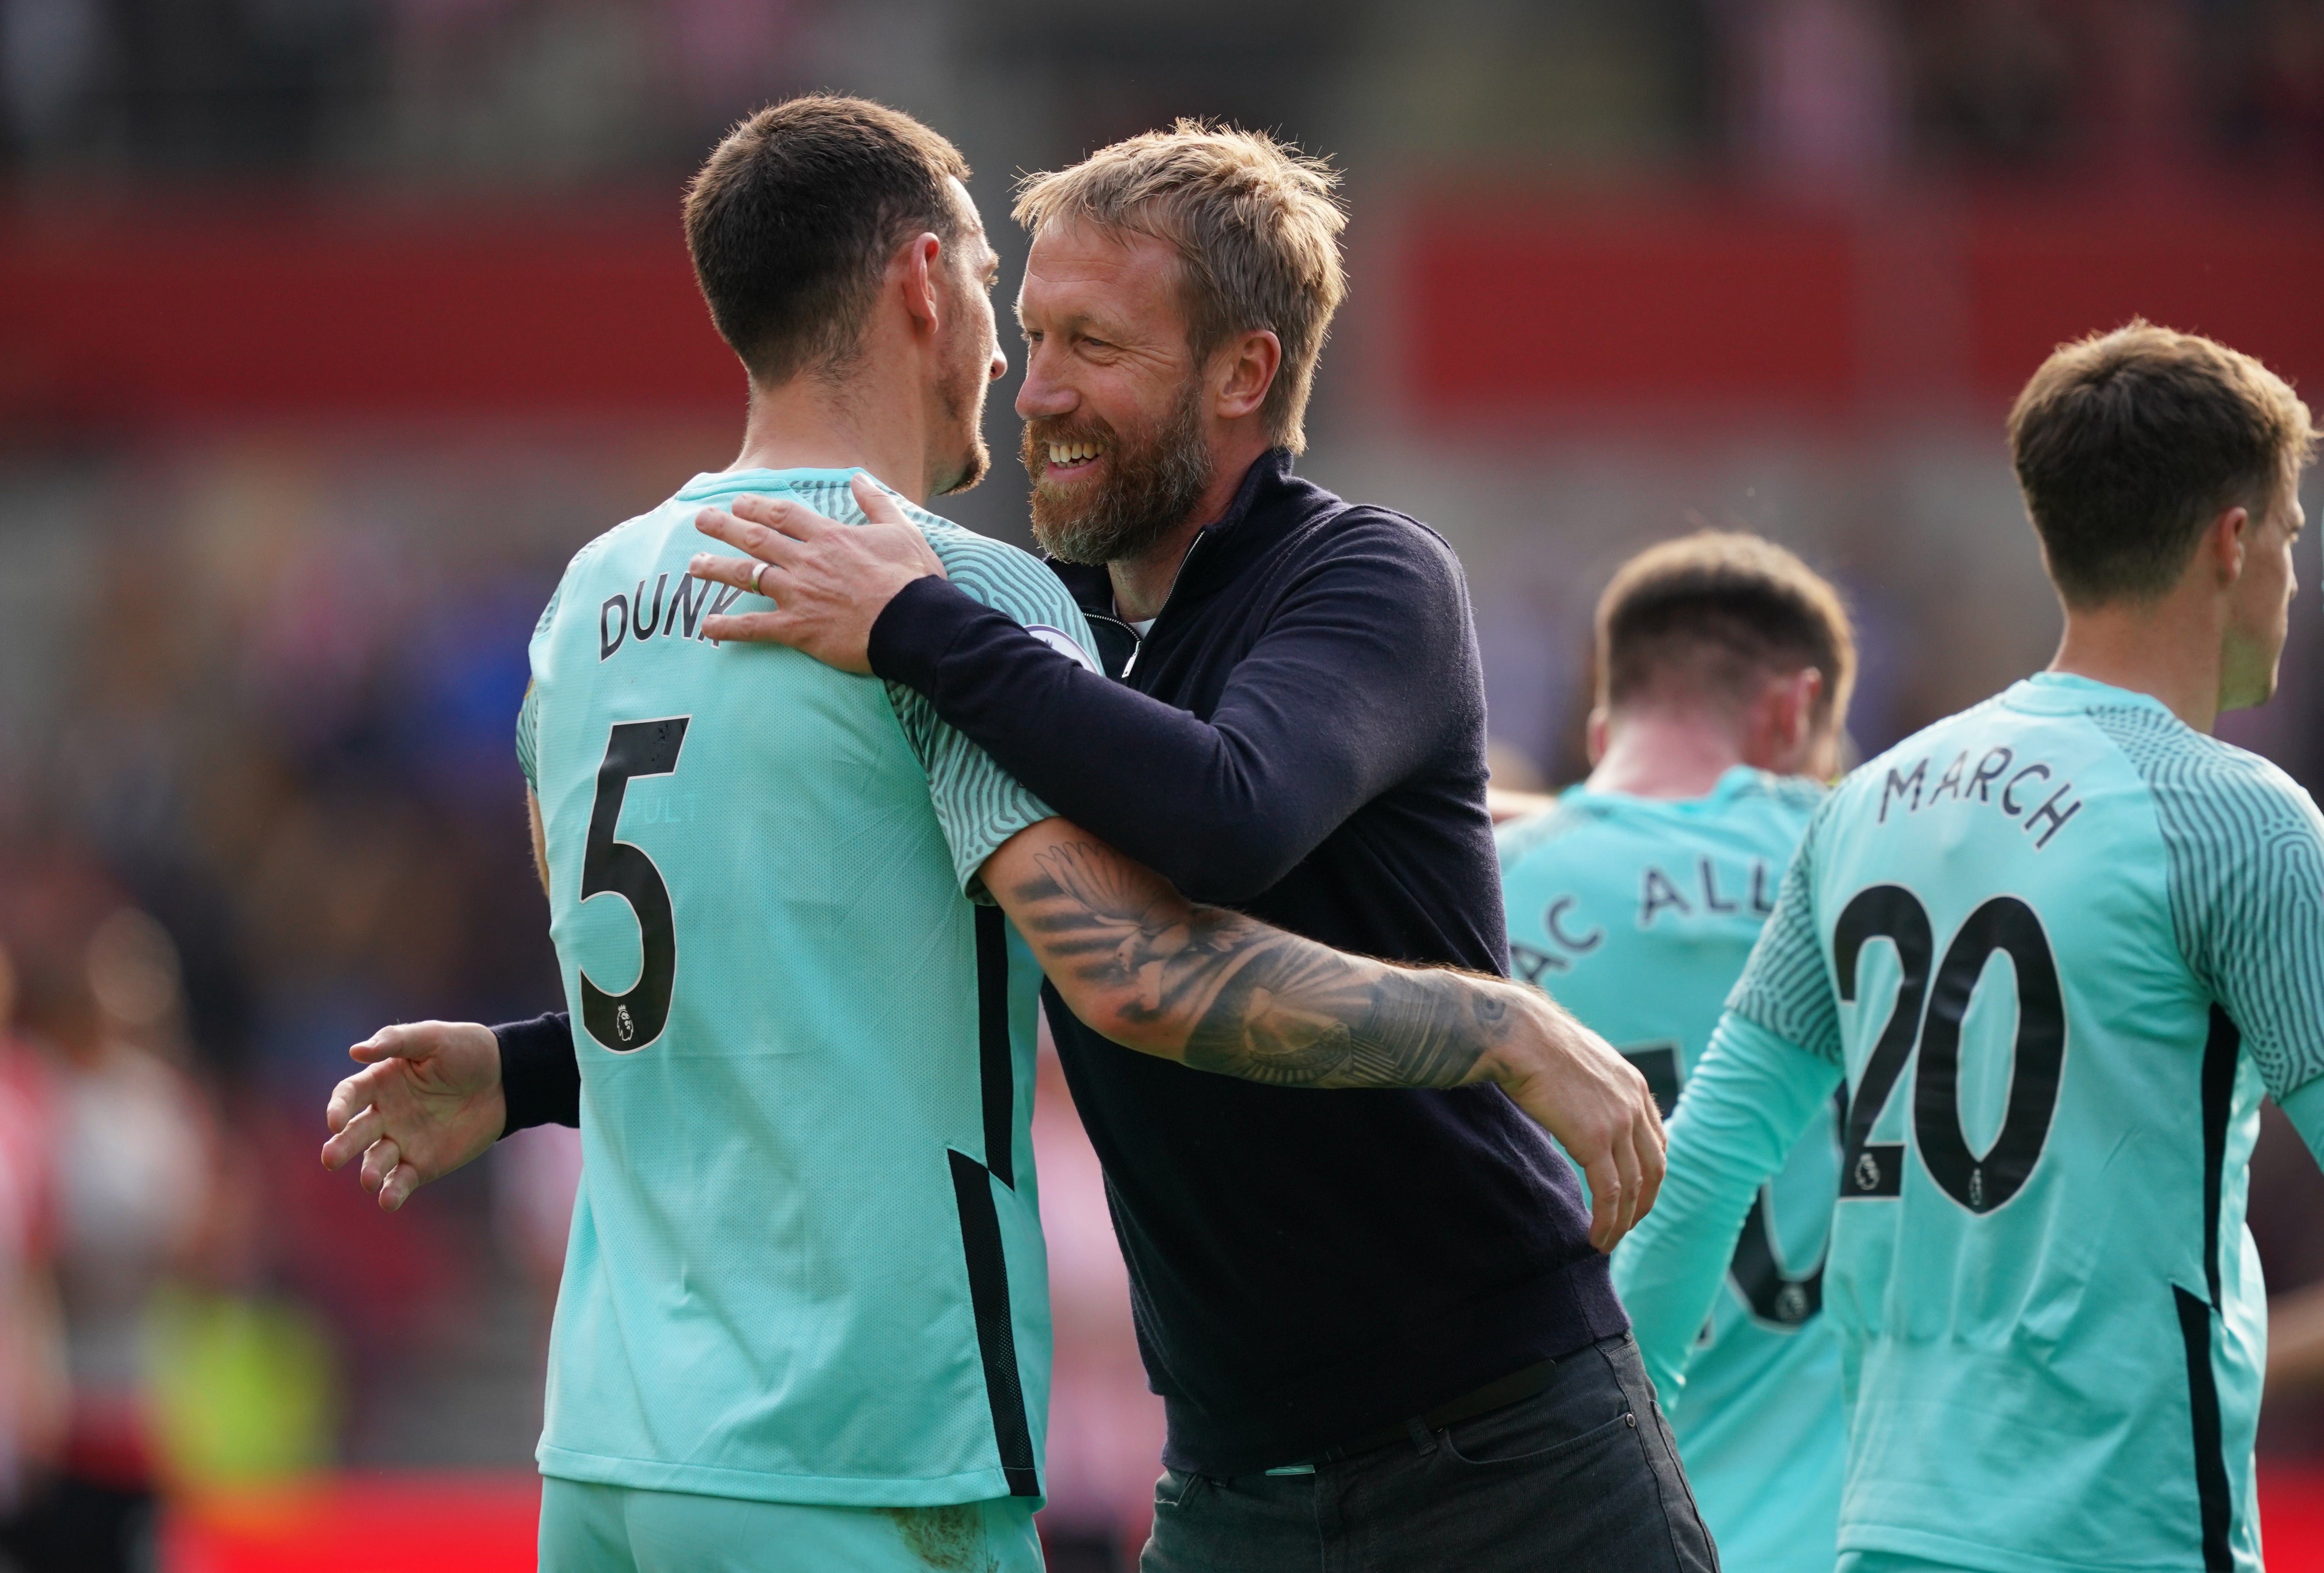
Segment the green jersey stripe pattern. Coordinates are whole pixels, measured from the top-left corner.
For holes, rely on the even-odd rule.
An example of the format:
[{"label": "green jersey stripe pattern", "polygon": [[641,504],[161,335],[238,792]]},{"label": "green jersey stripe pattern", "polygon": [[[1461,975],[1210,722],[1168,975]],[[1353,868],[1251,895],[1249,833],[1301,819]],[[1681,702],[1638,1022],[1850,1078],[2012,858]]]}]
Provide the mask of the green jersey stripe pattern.
[{"label": "green jersey stripe pattern", "polygon": [[[583,1175],[552,1338],[541,1469],[567,1480],[770,1501],[908,1507],[1039,1495],[1048,1376],[1047,1292],[1029,1133],[1038,973],[1028,949],[975,884],[996,847],[1050,812],[913,694],[776,647],[709,641],[705,619],[770,603],[687,575],[698,507],[746,493],[787,494],[827,516],[860,522],[844,471],[757,471],[705,476],[576,554],[536,633],[517,749],[542,809],[555,937],[582,1064]],[[910,509],[954,581],[1086,662],[1087,628],[1056,577],[1028,556]]]},{"label": "green jersey stripe pattern", "polygon": [[2315,1012],[2324,998],[2324,847],[2319,847],[2314,806],[2297,785],[2269,761],[2192,731],[2153,707],[2092,707],[2089,718],[2127,757],[2151,791],[2169,859],[2172,915],[2181,951],[2198,979],[2227,1010],[2271,1092],[2280,1099],[2324,1073],[2324,1022]]}]

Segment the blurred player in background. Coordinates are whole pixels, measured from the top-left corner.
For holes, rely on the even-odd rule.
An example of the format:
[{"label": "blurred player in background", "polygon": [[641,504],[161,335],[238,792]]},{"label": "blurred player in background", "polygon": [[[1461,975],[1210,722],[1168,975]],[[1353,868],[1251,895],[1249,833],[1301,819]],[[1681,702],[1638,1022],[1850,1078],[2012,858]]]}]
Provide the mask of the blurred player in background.
[{"label": "blurred player in background", "polygon": [[2061,349],[2027,384],[2009,419],[2012,455],[2067,626],[2052,668],[1918,734],[1851,775],[1821,807],[1674,1122],[1665,1200],[1616,1265],[1653,1369],[1666,1390],[1681,1378],[1755,1198],[1846,1083],[1849,1110],[1824,1290],[1847,1379],[1849,1451],[1840,1533],[1842,1573],[1926,1569],[2257,1569],[2261,1565],[2253,1457],[2265,1331],[2258,1263],[2243,1216],[2261,1098],[2272,1093],[2315,1152],[2324,1153],[2324,818],[2276,766],[2208,736],[2220,711],[2261,704],[2274,691],[2302,518],[2295,486],[2313,445],[2310,410],[2260,363],[2209,341],[2138,323]]},{"label": "blurred player in background", "polygon": [[[843,673],[789,649],[711,642],[701,620],[742,598],[687,576],[697,511],[753,492],[858,520],[872,471],[892,477],[953,584],[1086,662],[1087,626],[1060,582],[1034,558],[918,511],[918,501],[974,484],[989,463],[979,432],[983,389],[1003,371],[987,293],[997,270],[951,144],[911,118],[859,100],[810,97],[761,112],[722,143],[688,192],[687,235],[713,319],[752,373],[753,397],[741,458],[576,554],[536,630],[518,745],[580,1061],[584,1167],[550,1350],[540,1552],[546,1568],[1036,1568],[1049,1315],[1028,1131],[1037,961],[1076,1016],[1119,1044],[1234,1076],[1319,1087],[1505,1085],[1531,1111],[1552,1083],[1542,1051],[1598,1042],[1538,996],[1500,980],[1353,959],[1232,913],[1191,905],[1157,877],[1057,818],[906,688]],[[354,1159],[384,1203],[488,1147],[510,1121],[493,1035],[388,1031],[357,1054],[382,1062],[334,1093],[327,1164]]]},{"label": "blurred player in background", "polygon": [[[1705,1048],[1835,763],[1856,662],[1852,631],[1838,593],[1790,552],[1751,535],[1704,532],[1646,550],[1619,569],[1597,607],[1598,702],[1588,724],[1591,777],[1499,832],[1515,973],[1544,987],[1640,1067],[1668,1110]],[[1755,1199],[1683,1394],[1664,1395],[1691,1484],[1729,1573],[1829,1573],[1833,1562],[1844,1446],[1838,1349],[1821,1314],[1823,1250],[1839,1172],[1839,1111],[1828,1105]]]}]

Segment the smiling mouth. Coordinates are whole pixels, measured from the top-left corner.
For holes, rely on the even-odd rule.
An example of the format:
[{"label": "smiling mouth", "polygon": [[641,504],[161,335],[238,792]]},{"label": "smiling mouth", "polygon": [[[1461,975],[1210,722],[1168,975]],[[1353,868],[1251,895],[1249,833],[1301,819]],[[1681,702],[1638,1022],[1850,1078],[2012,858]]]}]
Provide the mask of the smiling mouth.
[{"label": "smiling mouth", "polygon": [[1047,474],[1061,478],[1070,478],[1088,474],[1106,452],[1102,445],[1086,442],[1049,442],[1047,446]]}]

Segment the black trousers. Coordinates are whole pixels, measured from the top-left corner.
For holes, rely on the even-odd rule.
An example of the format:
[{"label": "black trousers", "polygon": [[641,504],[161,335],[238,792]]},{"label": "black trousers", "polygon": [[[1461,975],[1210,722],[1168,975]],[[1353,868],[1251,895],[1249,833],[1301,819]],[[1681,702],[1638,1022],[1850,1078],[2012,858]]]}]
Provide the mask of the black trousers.
[{"label": "black trousers", "polygon": [[1408,1573],[1441,1568],[1471,1573],[1715,1573],[1718,1561],[1631,1338],[1624,1333],[1562,1360],[1552,1385],[1536,1396],[1434,1432],[1415,1421],[1409,1440],[1302,1472],[1218,1478],[1167,1470],[1157,1486],[1155,1528],[1140,1560],[1140,1573]]}]

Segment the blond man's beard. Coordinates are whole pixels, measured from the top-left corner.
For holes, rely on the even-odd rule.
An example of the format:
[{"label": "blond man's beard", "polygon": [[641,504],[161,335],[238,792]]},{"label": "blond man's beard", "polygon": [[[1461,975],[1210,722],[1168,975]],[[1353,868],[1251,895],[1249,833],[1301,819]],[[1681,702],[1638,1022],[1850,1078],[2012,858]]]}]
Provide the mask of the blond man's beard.
[{"label": "blond man's beard", "polygon": [[[1171,413],[1157,426],[1130,439],[1108,423],[1089,418],[1041,418],[1027,422],[1019,456],[1032,479],[1031,529],[1037,541],[1051,557],[1068,563],[1093,565],[1136,559],[1186,519],[1209,486],[1213,465],[1201,428],[1199,382],[1189,381]],[[1095,486],[1065,491],[1046,485],[1048,445],[1077,441],[1093,442],[1103,448],[1105,473]]]}]

